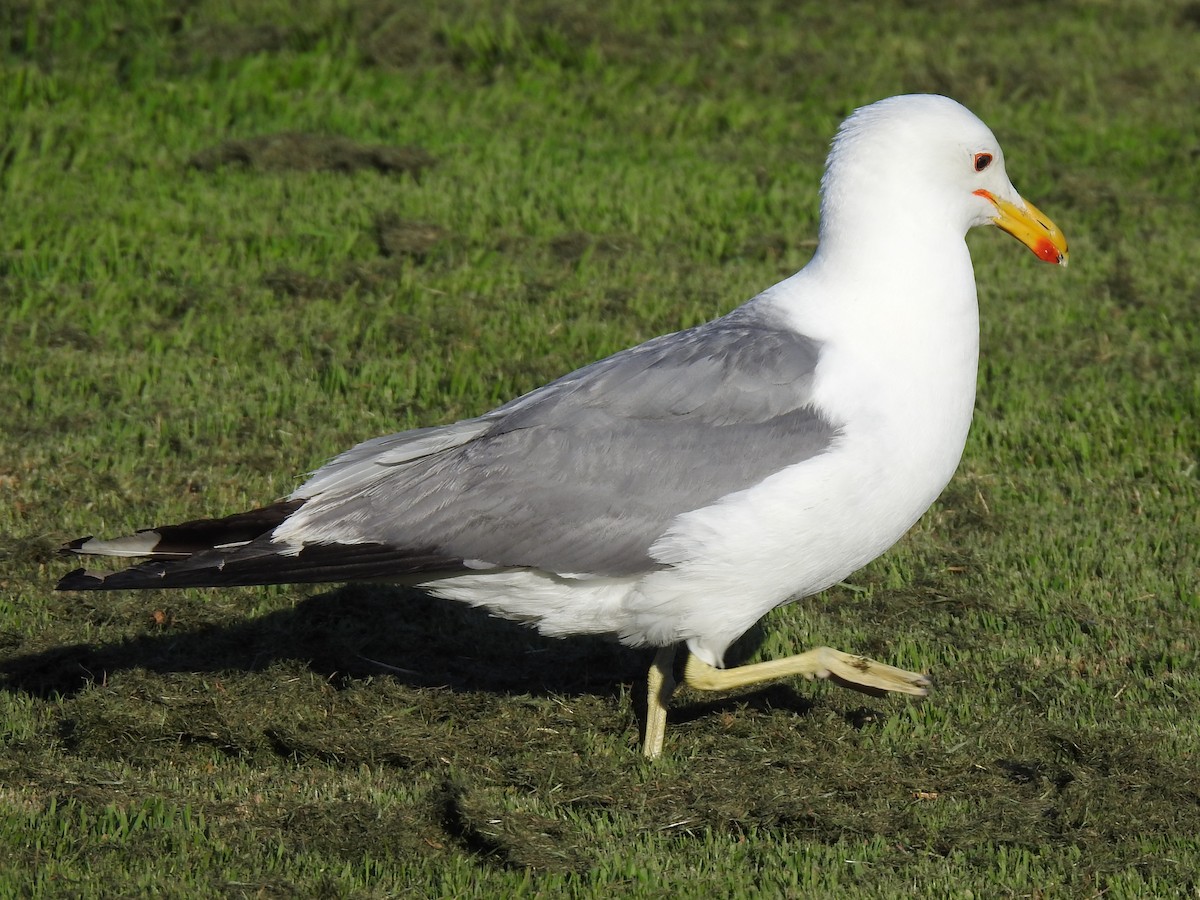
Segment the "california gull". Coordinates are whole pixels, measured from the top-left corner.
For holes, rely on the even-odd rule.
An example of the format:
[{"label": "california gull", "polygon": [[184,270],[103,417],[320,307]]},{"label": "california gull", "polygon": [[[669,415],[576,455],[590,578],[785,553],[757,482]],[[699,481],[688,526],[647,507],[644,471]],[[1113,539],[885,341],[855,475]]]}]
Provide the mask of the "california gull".
[{"label": "california gull", "polygon": [[286,499],[250,512],[146,530],[112,540],[80,538],[63,549],[83,555],[149,558],[120,572],[72,571],[57,586],[64,591],[364,581],[401,582],[532,625],[546,635],[609,634],[628,645],[660,647],[651,669],[644,753],[661,753],[677,645],[690,651],[683,678],[694,688],[720,690],[798,674],[871,690],[926,695],[928,677],[825,647],[779,660],[724,670],[725,650],[769,610],[837,583],[893,545],[939,496],[959,462],[973,412],[978,353],[977,293],[965,234],[972,226],[996,224],[1048,262],[1066,263],[1067,246],[1059,229],[1012,187],[996,137],[973,113],[944,96],[910,95],[883,100],[855,111],[836,133],[822,182],[819,246],[807,266],[720,319],[646,342],[566,375],[479,417],[368,440],[332,459]]}]

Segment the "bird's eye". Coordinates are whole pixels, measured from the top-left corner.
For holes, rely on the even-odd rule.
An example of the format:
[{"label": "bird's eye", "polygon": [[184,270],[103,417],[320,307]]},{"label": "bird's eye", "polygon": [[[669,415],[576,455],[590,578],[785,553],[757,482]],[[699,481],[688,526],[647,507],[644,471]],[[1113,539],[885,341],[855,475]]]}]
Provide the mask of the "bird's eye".
[{"label": "bird's eye", "polygon": [[977,172],[982,172],[990,165],[993,159],[993,155],[985,152],[979,152],[974,155],[974,167]]}]

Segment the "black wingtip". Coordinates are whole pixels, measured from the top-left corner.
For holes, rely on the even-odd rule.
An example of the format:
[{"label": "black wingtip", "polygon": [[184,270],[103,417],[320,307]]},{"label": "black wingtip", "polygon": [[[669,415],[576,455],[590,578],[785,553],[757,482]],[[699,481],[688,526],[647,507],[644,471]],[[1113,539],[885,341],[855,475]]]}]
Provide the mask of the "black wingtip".
[{"label": "black wingtip", "polygon": [[[83,568],[79,568],[68,573],[60,579],[55,588],[56,591],[69,591],[96,590],[102,588],[104,584],[104,577],[91,572]],[[63,552],[70,552],[65,547]]]},{"label": "black wingtip", "polygon": [[93,535],[88,535],[70,541],[59,548],[56,552],[62,556],[72,556],[77,554],[81,551],[84,544],[93,539]]}]

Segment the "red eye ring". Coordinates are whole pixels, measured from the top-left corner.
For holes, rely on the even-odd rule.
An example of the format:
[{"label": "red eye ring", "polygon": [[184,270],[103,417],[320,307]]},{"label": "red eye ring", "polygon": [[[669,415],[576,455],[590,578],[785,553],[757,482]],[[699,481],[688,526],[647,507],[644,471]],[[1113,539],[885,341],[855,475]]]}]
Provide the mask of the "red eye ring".
[{"label": "red eye ring", "polygon": [[993,161],[993,154],[985,152],[979,152],[974,155],[974,165],[975,171],[980,172],[984,171]]}]

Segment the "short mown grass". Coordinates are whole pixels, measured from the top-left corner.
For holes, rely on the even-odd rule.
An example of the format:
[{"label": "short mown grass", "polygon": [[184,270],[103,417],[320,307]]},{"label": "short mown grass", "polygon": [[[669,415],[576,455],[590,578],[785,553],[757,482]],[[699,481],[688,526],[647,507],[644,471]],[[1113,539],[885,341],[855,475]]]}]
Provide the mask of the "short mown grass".
[{"label": "short mown grass", "polygon": [[[0,202],[0,896],[341,896],[1172,896],[1200,891],[1200,277],[1196,274],[1200,184],[1200,6],[1193,2],[1029,6],[633,2],[456,3],[19,0],[0,9]],[[469,416],[629,344],[714,317],[804,264],[814,246],[820,166],[837,121],[859,104],[910,90],[948,93],[979,112],[1004,142],[1014,183],[1063,227],[1072,243],[1071,268],[1052,270],[997,232],[971,235],[984,322],[978,412],[960,471],[938,504],[896,548],[834,590],[771,614],[740,651],[770,657],[825,643],[934,673],[938,690],[924,703],[874,699],[806,682],[716,699],[681,693],[659,763],[640,759],[635,709],[649,656],[597,640],[548,641],[521,627],[390,587],[333,586],[101,595],[55,594],[65,539],[229,512],[283,495],[328,456],[367,436]]]}]

